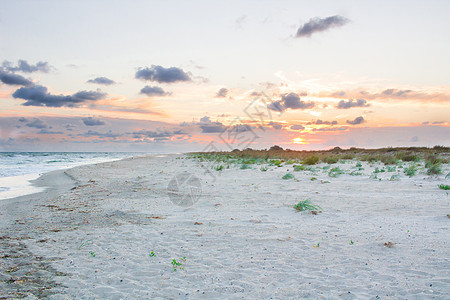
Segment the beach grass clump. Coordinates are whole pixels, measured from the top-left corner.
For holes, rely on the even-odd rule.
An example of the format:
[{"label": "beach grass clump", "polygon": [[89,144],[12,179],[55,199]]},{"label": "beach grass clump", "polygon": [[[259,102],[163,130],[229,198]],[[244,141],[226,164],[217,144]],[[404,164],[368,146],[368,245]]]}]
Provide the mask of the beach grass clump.
[{"label": "beach grass clump", "polygon": [[393,156],[389,155],[382,155],[379,160],[385,165],[393,165],[397,163],[397,159]]},{"label": "beach grass clump", "polygon": [[339,161],[339,157],[337,156],[326,156],[321,158],[322,162],[329,164],[335,164]]},{"label": "beach grass clump", "polygon": [[427,171],[427,175],[438,175],[442,173],[441,164],[442,163],[437,163],[429,166]]},{"label": "beach grass clump", "polygon": [[400,179],[399,175],[397,174],[395,174],[391,176],[389,180],[392,181],[399,181]]},{"label": "beach grass clump", "polygon": [[295,206],[294,204],[294,209],[296,209],[298,211],[312,211],[321,209],[320,206],[319,206],[312,204],[310,200],[309,199],[298,202]]},{"label": "beach grass clump", "polygon": [[240,169],[244,170],[247,169],[251,169],[251,166],[247,164],[242,164],[240,168]]},{"label": "beach grass clump", "polygon": [[281,178],[284,180],[288,180],[296,178],[293,176],[295,175],[290,174],[292,173],[288,173],[286,174]]},{"label": "beach grass clump", "polygon": [[396,166],[387,166],[387,172],[395,172],[396,170]]},{"label": "beach grass clump", "polygon": [[328,172],[328,176],[331,177],[335,178],[342,174],[344,174],[344,171],[338,167],[337,167],[330,169],[330,171]]},{"label": "beach grass clump", "polygon": [[219,171],[223,170],[224,166],[223,168],[223,165],[219,165],[215,167],[216,172],[217,171]]},{"label": "beach grass clump", "polygon": [[272,160],[271,159],[270,164],[274,165],[278,167],[281,167],[283,162],[282,160]]},{"label": "beach grass clump", "polygon": [[305,166],[301,165],[294,165],[293,167],[295,172],[297,172],[306,170]]},{"label": "beach grass clump", "polygon": [[362,155],[360,158],[361,161],[365,161],[371,163],[375,162],[376,160],[377,162],[377,157],[375,155],[369,154],[364,154],[366,155]]},{"label": "beach grass clump", "polygon": [[341,157],[341,159],[346,160],[351,160],[355,158],[355,154],[351,153],[345,153],[347,154],[343,154]]},{"label": "beach grass clump", "polygon": [[425,156],[425,167],[428,169],[427,172],[428,175],[438,175],[442,173],[441,164],[442,166],[443,160],[437,156],[433,154],[429,154]]},{"label": "beach grass clump", "polygon": [[420,161],[420,157],[414,153],[409,152],[405,153],[406,152],[399,152],[401,153],[397,153],[395,157],[397,160],[401,160],[405,162],[418,162]]},{"label": "beach grass clump", "polygon": [[318,163],[319,161],[319,157],[314,155],[310,156],[303,160],[303,164],[308,165],[314,165]]},{"label": "beach grass clump", "polygon": [[284,163],[287,165],[291,165],[295,163],[295,161],[293,160],[288,160]]},{"label": "beach grass clump", "polygon": [[441,184],[437,187],[439,187],[439,189],[446,190],[450,190],[450,186],[449,185]]},{"label": "beach grass clump", "polygon": [[266,166],[261,166],[260,169],[262,172],[266,172],[268,169],[268,167]]},{"label": "beach grass clump", "polygon": [[415,164],[411,164],[409,167],[405,168],[404,169],[404,174],[410,177],[412,177],[416,175],[417,169],[416,165]]},{"label": "beach grass clump", "polygon": [[349,173],[349,175],[354,176],[361,176],[362,174],[362,173],[357,171],[353,171]]}]

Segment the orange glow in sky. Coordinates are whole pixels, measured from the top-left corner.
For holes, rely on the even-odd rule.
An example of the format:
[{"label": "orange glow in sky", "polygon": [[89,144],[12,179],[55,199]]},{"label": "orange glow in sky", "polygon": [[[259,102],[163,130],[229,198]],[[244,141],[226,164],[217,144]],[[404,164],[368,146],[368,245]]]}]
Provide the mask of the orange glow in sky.
[{"label": "orange glow in sky", "polygon": [[302,138],[298,137],[296,138],[295,138],[292,140],[294,144],[307,144]]}]

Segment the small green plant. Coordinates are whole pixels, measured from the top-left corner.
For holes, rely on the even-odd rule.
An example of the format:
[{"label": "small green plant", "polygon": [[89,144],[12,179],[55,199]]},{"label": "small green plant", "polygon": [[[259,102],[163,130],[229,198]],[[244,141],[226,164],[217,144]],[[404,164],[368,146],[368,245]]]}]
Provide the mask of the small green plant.
[{"label": "small green plant", "polygon": [[387,172],[395,172],[396,170],[396,166],[387,166]]},{"label": "small green plant", "polygon": [[247,164],[242,164],[240,168],[240,169],[244,170],[245,169],[251,169],[251,167]]},{"label": "small green plant", "polygon": [[152,252],[148,255],[151,257],[157,256],[155,255],[157,254],[153,251],[150,251]]},{"label": "small green plant", "polygon": [[89,239],[87,240],[81,240],[80,245],[79,243],[78,250],[79,250],[84,247],[91,243],[93,241]]},{"label": "small green plant", "polygon": [[317,180],[317,178],[315,177],[311,177],[310,180],[313,181]]},{"label": "small green plant", "polygon": [[293,166],[294,170],[294,171],[298,172],[299,171],[304,171],[306,168],[302,165],[295,165]]},{"label": "small green plant", "polygon": [[330,170],[328,174],[329,176],[334,178],[340,176],[338,175],[344,174],[344,171],[339,168],[340,167],[335,167]]},{"label": "small green plant", "polygon": [[362,166],[361,162],[357,162],[355,166],[358,168],[361,168]]},{"label": "small green plant", "polygon": [[392,181],[399,181],[400,180],[399,175],[395,174],[391,176],[389,180]]},{"label": "small green plant", "polygon": [[266,166],[261,166],[260,170],[263,172],[266,172],[268,169],[268,167]]},{"label": "small green plant", "polygon": [[218,165],[220,166],[216,166],[215,169],[216,171],[220,171],[223,170],[224,166],[223,168],[223,165]]},{"label": "small green plant", "polygon": [[439,187],[440,189],[445,190],[450,190],[450,186],[448,185],[440,184]]},{"label": "small green plant", "polygon": [[[177,271],[179,268],[179,270],[183,270],[184,268],[182,267],[182,263],[178,261],[175,259],[173,259],[171,263],[174,271]],[[180,260],[184,262],[185,260],[186,262],[186,258],[185,256],[181,259]]]},{"label": "small green plant", "polygon": [[95,252],[89,252],[92,257],[95,257]]},{"label": "small green plant", "polygon": [[280,160],[271,160],[270,163],[278,167],[281,167],[282,165],[282,161]]},{"label": "small green plant", "polygon": [[354,245],[354,243],[351,239],[350,244],[350,245]]},{"label": "small green plant", "polygon": [[414,176],[415,175],[416,175],[417,168],[415,164],[413,164],[408,167],[409,168],[404,168],[404,174],[410,177]]},{"label": "small green plant", "polygon": [[309,199],[298,202],[295,206],[294,204],[294,209],[296,209],[298,211],[304,211],[308,210],[311,211],[321,209],[320,206],[314,205],[313,205]]},{"label": "small green plant", "polygon": [[314,165],[318,163],[319,162],[319,158],[320,157],[312,155],[314,156],[310,156],[306,158],[303,162],[303,164],[310,165]]},{"label": "small green plant", "polygon": [[281,178],[285,180],[294,179],[294,175],[290,174],[292,173],[288,173],[286,174]]},{"label": "small green plant", "polygon": [[354,176],[360,176],[363,174],[361,172],[353,171],[350,173],[349,174],[349,175]]}]

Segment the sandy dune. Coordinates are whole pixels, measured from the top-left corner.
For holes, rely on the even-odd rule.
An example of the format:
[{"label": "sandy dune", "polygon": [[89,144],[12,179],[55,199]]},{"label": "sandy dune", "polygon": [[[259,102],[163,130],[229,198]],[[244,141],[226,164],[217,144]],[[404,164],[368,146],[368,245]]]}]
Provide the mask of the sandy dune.
[{"label": "sandy dune", "polygon": [[[449,194],[436,186],[449,183],[445,176],[449,171],[448,165],[444,166],[444,175],[431,177],[421,173],[409,179],[402,171],[377,173],[377,179],[369,178],[374,168],[384,166],[364,164],[360,176],[341,175],[330,178],[326,164],[314,166],[314,171],[293,172],[292,166],[271,167],[263,173],[257,165],[245,170],[235,166],[219,171],[211,170],[208,165],[182,156],[144,157],[79,167],[44,177],[41,181],[53,181],[55,177],[64,182],[54,185],[60,189],[0,203],[1,235],[0,299],[23,295],[64,299],[82,299],[191,298],[214,299],[225,298],[282,299],[315,298],[332,299],[448,299],[450,293],[449,208]],[[191,207],[174,206],[167,193],[168,185],[175,175],[185,172],[195,175],[201,183],[201,198]],[[305,198],[322,208],[320,213],[298,212],[292,206]],[[356,161],[337,164],[348,173],[354,168]],[[288,169],[296,179],[282,180]],[[192,189],[186,188],[180,193],[192,193]],[[398,173],[398,180],[388,180]],[[215,177],[204,172],[209,169]],[[174,258],[178,264],[172,265]]]}]

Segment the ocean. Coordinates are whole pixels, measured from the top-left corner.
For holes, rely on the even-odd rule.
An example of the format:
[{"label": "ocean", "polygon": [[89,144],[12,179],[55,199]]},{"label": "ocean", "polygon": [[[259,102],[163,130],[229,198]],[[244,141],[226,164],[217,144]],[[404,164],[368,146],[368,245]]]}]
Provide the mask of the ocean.
[{"label": "ocean", "polygon": [[0,152],[0,200],[10,198],[42,191],[44,188],[35,187],[31,185],[30,181],[36,179],[41,175],[48,172],[56,170],[65,169],[81,165],[98,163],[119,160],[129,157],[143,155],[152,153],[107,152]]}]

